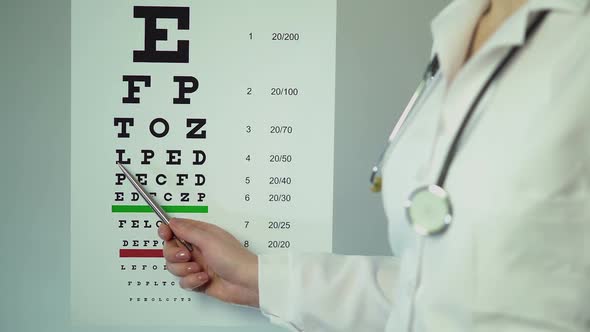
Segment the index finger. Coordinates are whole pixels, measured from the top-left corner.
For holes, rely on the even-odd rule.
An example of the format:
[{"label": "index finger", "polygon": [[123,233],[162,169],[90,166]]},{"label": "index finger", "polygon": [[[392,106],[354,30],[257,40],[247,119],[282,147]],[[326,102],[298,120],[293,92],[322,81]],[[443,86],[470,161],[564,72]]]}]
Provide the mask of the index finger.
[{"label": "index finger", "polygon": [[167,247],[172,248],[180,247],[181,245],[184,246],[181,242],[177,239],[169,226],[165,224],[161,224],[159,227],[158,232],[159,236],[164,240]]}]

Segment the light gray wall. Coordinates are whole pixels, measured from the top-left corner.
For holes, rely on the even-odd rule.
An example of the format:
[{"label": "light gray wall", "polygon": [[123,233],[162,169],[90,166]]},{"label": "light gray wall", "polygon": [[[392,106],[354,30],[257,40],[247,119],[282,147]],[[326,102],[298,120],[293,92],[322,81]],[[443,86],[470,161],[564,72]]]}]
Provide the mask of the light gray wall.
[{"label": "light gray wall", "polygon": [[367,0],[340,0],[338,6],[337,62],[336,101],[334,251],[338,253],[353,254],[386,255],[390,252],[386,239],[386,223],[380,195],[369,192],[369,180],[370,170],[384,147],[385,141],[395,122],[419,81],[429,59],[431,46],[430,21],[449,1],[445,0]]},{"label": "light gray wall", "polygon": [[[66,0],[0,0],[0,207],[2,212],[0,233],[0,331],[22,332],[27,331],[82,331],[69,326],[69,157],[70,42],[69,37],[70,2]],[[437,0],[340,0],[338,7],[336,147],[334,250],[338,253],[361,254],[385,254],[389,252],[385,236],[385,221],[379,196],[368,192],[368,172],[397,116],[411,93],[428,58],[430,46],[429,20],[449,1]],[[206,331],[270,332],[280,329],[269,326],[261,329],[200,329]],[[181,329],[137,328],[124,331],[190,331]],[[83,329],[83,331],[115,331],[119,329],[97,329]]]}]

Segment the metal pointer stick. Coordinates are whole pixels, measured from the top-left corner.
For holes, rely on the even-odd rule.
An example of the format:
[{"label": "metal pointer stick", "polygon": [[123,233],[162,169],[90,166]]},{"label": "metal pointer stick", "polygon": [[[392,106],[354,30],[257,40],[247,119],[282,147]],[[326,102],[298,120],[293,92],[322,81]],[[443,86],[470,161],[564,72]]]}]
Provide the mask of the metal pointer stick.
[{"label": "metal pointer stick", "polygon": [[[145,190],[141,185],[128,171],[123,165],[117,162],[117,164],[136,190],[143,198],[146,202],[152,209],[159,218],[167,225],[169,225],[169,220],[167,216],[160,206],[159,206]],[[181,239],[175,237],[178,241],[184,245],[189,251],[193,251],[193,248],[191,244]]]}]

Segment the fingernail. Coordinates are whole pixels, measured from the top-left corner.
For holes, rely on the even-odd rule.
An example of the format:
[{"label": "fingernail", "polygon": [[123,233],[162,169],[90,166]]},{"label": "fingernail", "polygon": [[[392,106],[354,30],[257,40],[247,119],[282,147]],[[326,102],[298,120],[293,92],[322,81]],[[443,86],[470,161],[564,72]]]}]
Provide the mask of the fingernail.
[{"label": "fingernail", "polygon": [[158,229],[158,234],[160,238],[163,238],[163,234],[161,230],[162,229]]},{"label": "fingernail", "polygon": [[199,279],[199,284],[193,287],[192,290],[196,290],[198,288],[203,286],[208,280],[208,276],[204,273],[199,273],[197,276],[198,281]]},{"label": "fingernail", "polygon": [[179,251],[176,255],[176,257],[180,259],[184,259],[188,257],[188,253],[184,251]]},{"label": "fingernail", "polygon": [[190,265],[186,267],[187,271],[188,272],[190,273],[197,272],[198,270],[197,266],[191,265]]}]

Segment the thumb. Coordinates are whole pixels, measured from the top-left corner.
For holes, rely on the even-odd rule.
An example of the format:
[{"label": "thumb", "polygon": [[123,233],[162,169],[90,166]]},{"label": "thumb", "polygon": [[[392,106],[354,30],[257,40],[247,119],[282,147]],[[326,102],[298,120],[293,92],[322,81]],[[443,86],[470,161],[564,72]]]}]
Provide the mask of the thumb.
[{"label": "thumb", "polygon": [[170,221],[170,226],[175,236],[179,238],[189,242],[199,247],[200,247],[206,243],[208,238],[207,231],[201,227],[199,227],[199,222],[190,219],[172,218]]}]

